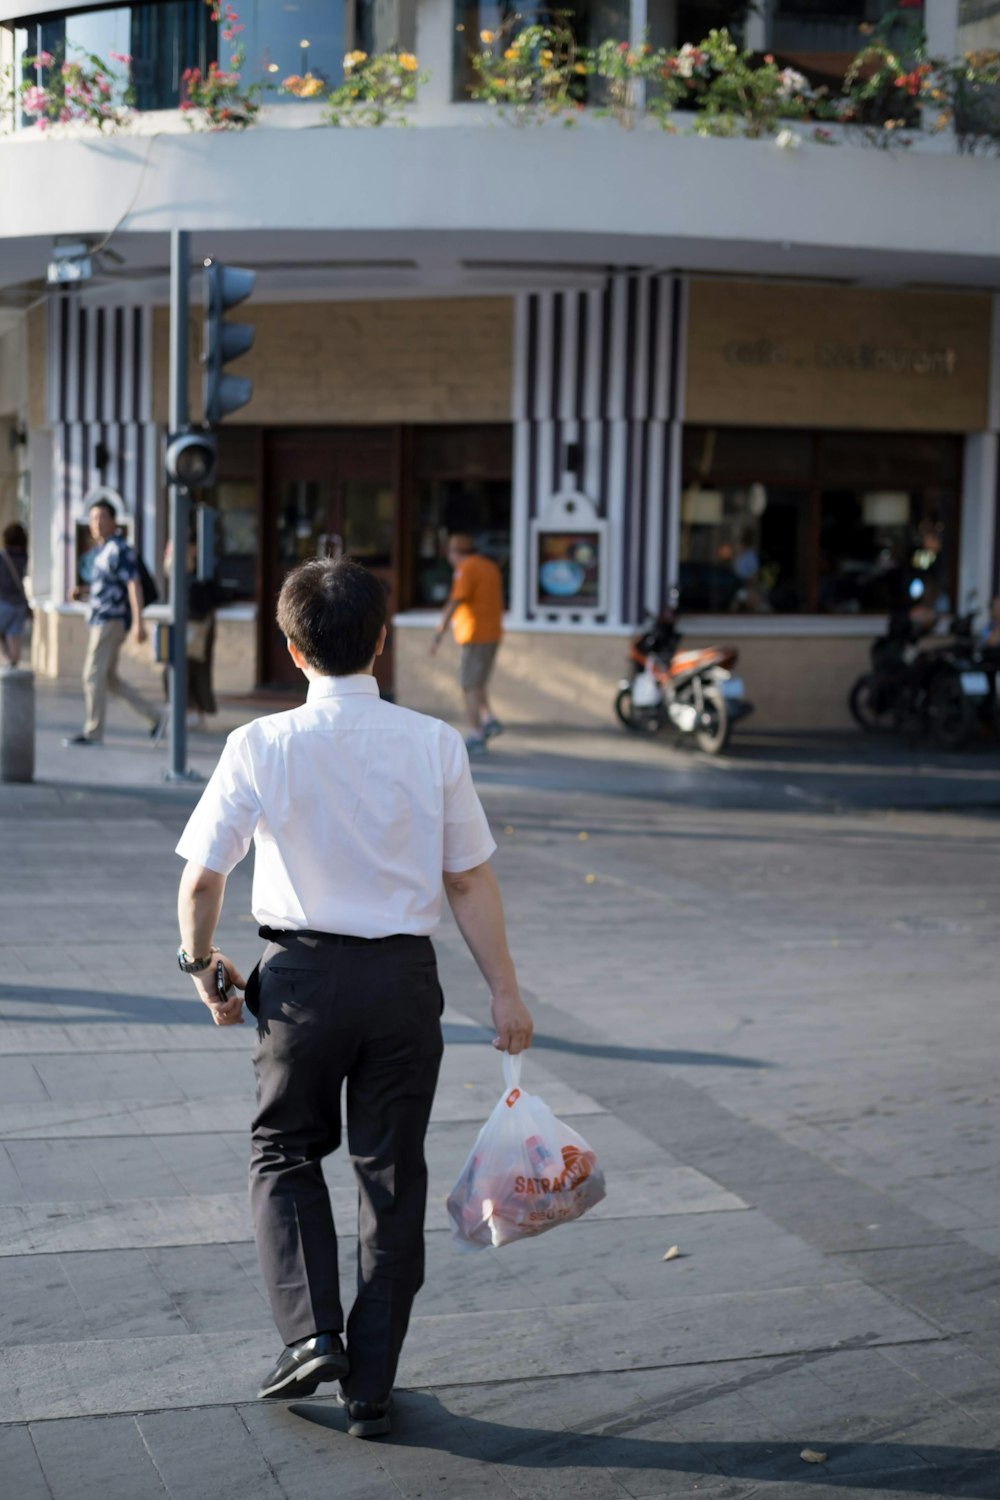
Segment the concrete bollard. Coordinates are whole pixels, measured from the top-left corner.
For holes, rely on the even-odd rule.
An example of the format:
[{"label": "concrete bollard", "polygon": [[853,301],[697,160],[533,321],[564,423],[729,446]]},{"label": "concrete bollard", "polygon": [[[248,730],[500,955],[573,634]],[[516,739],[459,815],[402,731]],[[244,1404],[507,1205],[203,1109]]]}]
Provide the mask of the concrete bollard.
[{"label": "concrete bollard", "polygon": [[35,766],[35,708],[34,673],[27,669],[9,669],[0,673],[0,783],[33,781]]}]

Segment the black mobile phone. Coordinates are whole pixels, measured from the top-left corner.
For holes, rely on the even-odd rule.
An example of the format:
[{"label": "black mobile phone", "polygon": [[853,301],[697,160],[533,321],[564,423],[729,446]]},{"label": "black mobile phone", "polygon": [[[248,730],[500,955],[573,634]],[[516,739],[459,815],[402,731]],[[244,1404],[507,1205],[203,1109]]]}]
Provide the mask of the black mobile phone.
[{"label": "black mobile phone", "polygon": [[227,1001],[233,993],[232,989],[227,987],[227,973],[225,964],[220,959],[216,966],[216,991],[220,1000]]}]

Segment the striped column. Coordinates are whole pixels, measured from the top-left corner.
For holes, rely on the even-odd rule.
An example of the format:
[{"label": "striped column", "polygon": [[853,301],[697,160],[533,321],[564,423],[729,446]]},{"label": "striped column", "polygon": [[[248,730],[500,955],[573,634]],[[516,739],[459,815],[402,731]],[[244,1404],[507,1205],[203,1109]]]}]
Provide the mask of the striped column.
[{"label": "striped column", "polygon": [[[151,568],[158,566],[161,479],[159,471],[159,431],[152,414],[152,312],[149,307],[91,305],[70,292],[53,301],[49,306],[47,414],[54,433],[52,531],[53,591],[66,597],[74,583],[76,522],[83,520],[85,495],[103,483],[121,493],[137,547]],[[97,467],[97,457],[102,446],[108,459],[102,470]]]},{"label": "striped column", "polygon": [[677,505],[668,502],[679,481],[680,388],[682,384],[683,286],[677,277],[624,272],[611,274],[601,289],[530,294],[517,298],[515,336],[513,539],[516,548],[511,611],[515,621],[529,622],[537,617],[528,598],[530,524],[559,486],[568,444],[580,444],[580,486],[611,524],[611,581],[608,616],[581,619],[579,625],[629,625],[659,606],[671,567],[676,565]]}]

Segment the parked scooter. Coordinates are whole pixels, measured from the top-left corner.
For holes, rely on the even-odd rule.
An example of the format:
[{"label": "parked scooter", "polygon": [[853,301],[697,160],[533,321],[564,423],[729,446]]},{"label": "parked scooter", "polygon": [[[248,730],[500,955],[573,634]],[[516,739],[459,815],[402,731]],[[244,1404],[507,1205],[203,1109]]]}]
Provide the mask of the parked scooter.
[{"label": "parked scooter", "polygon": [[910,589],[916,607],[891,614],[887,632],[872,644],[872,670],[856,680],[849,697],[850,711],[861,728],[869,732],[902,732],[915,739],[927,735],[942,749],[961,750],[973,735],[980,715],[990,698],[991,684],[972,634],[973,614],[953,617],[950,633],[937,643],[931,637],[937,621],[931,608],[919,606],[923,591],[918,580]]},{"label": "parked scooter", "polygon": [[614,707],[622,726],[635,733],[653,733],[672,725],[680,734],[693,736],[700,749],[713,755],[723,752],[734,724],[752,712],[752,705],[745,699],[743,681],[732,674],[739,655],[733,647],[711,647],[680,651],[682,637],[677,628],[677,593],[673,590],[669,608],[657,618],[650,617],[650,626],[633,642],[629,656],[630,676],[619,683]]}]

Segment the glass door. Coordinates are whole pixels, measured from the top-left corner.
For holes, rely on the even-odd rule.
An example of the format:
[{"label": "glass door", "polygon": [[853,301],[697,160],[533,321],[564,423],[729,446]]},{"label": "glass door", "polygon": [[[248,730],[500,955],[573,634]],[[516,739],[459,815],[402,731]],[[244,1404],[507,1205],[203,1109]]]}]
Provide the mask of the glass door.
[{"label": "glass door", "polygon": [[[288,656],[285,641],[273,618],[281,583],[293,567],[312,557],[349,553],[382,579],[394,608],[397,516],[393,433],[383,428],[270,434],[266,454],[265,559],[261,628],[261,664],[263,681],[277,687],[299,687],[303,681]],[[392,692],[392,659],[388,649],[377,665],[376,675],[383,692]]]}]

